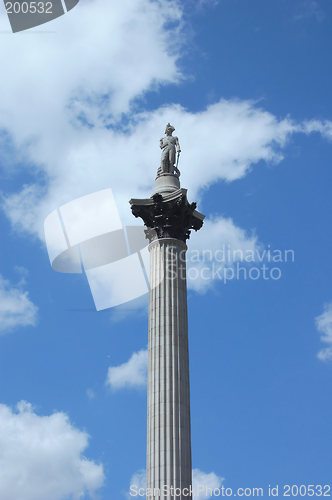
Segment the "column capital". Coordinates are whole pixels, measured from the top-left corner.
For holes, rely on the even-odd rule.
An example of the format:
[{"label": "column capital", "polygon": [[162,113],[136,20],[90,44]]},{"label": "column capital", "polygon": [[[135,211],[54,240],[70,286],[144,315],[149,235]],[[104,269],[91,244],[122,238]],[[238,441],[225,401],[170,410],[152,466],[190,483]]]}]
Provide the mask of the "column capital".
[{"label": "column capital", "polygon": [[155,240],[167,238],[177,239],[184,242],[190,237],[190,233],[193,228],[196,231],[202,227],[205,216],[196,210],[196,203],[189,203],[187,199],[187,189],[179,189],[171,193],[162,195],[159,193],[154,194],[151,198],[145,199],[131,199],[130,202],[133,215],[142,219],[146,227],[145,233],[150,243]]}]

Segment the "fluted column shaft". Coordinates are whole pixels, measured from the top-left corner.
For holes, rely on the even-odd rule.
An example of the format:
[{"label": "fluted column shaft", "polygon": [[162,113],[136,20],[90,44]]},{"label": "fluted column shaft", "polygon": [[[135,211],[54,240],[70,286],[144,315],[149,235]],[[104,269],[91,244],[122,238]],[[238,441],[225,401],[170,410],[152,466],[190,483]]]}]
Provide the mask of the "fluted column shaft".
[{"label": "fluted column shaft", "polygon": [[[161,238],[149,244],[150,259],[149,335],[148,340],[148,404],[147,427],[147,489],[159,488],[162,492],[164,486],[178,488],[182,491],[186,488],[190,488],[192,479],[189,377],[188,334],[187,309],[186,272],[185,256],[187,247],[183,241],[171,238]],[[167,492],[147,498],[166,500],[176,498]],[[179,500],[186,500],[192,496],[176,496]]]}]

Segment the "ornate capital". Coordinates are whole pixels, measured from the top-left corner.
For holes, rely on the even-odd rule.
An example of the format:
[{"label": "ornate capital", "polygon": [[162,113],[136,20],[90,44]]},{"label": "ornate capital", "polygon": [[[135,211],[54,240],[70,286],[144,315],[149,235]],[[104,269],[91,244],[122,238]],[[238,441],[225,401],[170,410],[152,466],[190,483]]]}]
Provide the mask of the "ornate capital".
[{"label": "ornate capital", "polygon": [[189,204],[186,194],[186,190],[181,189],[169,195],[163,196],[159,193],[155,194],[152,198],[143,200],[130,200],[133,216],[142,218],[146,228],[145,233],[150,242],[163,238],[173,238],[181,240],[184,242],[190,237],[190,233],[193,228],[196,231],[202,227],[204,216],[196,211],[196,203]]}]

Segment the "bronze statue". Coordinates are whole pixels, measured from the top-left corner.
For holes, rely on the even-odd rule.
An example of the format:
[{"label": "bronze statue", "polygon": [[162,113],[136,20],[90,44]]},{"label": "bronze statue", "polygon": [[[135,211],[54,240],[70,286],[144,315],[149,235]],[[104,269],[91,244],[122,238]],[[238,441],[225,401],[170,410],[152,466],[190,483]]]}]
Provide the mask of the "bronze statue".
[{"label": "bronze statue", "polygon": [[[169,122],[166,126],[165,132],[166,136],[160,139],[160,148],[162,149],[161,162],[160,168],[158,170],[158,175],[165,173],[169,173],[174,174],[174,171],[177,176],[181,176],[178,167],[179,156],[181,151],[179,142],[178,137],[172,135],[175,129]],[[176,157],[176,151],[177,153],[177,160]]]}]

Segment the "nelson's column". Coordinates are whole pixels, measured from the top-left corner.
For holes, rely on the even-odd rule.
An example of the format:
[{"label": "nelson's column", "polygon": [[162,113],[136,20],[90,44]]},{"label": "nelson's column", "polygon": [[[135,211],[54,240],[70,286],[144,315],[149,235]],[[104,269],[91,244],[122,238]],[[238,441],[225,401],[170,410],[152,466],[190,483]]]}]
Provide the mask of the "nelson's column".
[{"label": "nelson's column", "polygon": [[[187,305],[186,272],[186,241],[189,237],[191,229],[198,230],[202,227],[204,215],[195,210],[197,204],[188,202],[186,189],[180,188],[178,164],[180,149],[178,138],[173,136],[174,127],[167,123],[164,137],[159,141],[162,150],[161,165],[158,171],[152,196],[147,199],[130,199],[133,215],[142,218],[145,225],[145,234],[149,241],[150,265],[149,317],[148,338],[148,392],[147,425],[147,498],[163,499],[179,498],[180,500],[191,499],[190,489],[192,482],[190,406]],[[156,494],[148,495],[152,490],[161,491],[161,495]],[[175,166],[177,152],[177,162]]]}]

